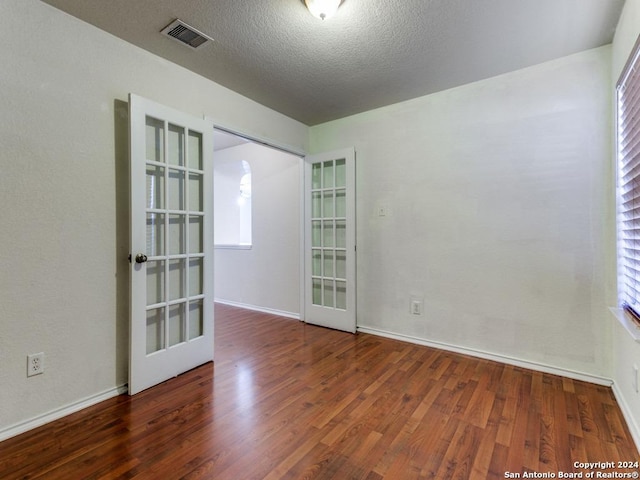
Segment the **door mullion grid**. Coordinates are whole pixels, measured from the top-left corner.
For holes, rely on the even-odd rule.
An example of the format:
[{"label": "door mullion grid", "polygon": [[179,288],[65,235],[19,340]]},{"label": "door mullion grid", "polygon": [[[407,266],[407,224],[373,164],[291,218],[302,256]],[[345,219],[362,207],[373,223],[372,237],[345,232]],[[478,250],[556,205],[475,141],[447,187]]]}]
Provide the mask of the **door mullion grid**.
[{"label": "door mullion grid", "polygon": [[168,121],[163,121],[164,134],[163,137],[163,157],[165,165],[164,172],[164,197],[165,201],[164,210],[164,230],[165,230],[163,251],[164,261],[164,315],[165,319],[164,326],[164,341],[161,350],[165,350],[168,348],[169,334],[169,307],[168,303],[170,290],[169,281],[169,248],[170,242],[169,238],[170,234],[169,221],[170,190],[169,185],[169,160],[168,156],[169,152],[169,136]]},{"label": "door mullion grid", "polygon": [[326,250],[325,239],[325,223],[326,219],[325,204],[325,197],[326,191],[324,183],[325,183],[325,162],[322,160],[320,171],[320,204],[321,206],[320,211],[321,217],[320,221],[321,229],[321,239],[320,243],[321,247],[321,260],[320,271],[321,275],[320,280],[320,300],[322,308],[326,308],[325,291],[325,283],[326,279],[325,270],[325,254]]},{"label": "door mullion grid", "polygon": [[337,240],[337,224],[336,220],[337,208],[337,165],[335,159],[332,159],[333,187],[332,200],[333,198],[333,217],[332,221],[333,249],[332,253],[333,263],[332,277],[333,297],[333,308],[336,309],[337,295],[336,268],[337,254],[336,256]]},{"label": "door mullion grid", "polygon": [[[320,230],[321,272],[319,276],[312,275],[312,279],[316,279],[320,281],[320,307],[337,309],[337,274],[336,270],[338,250],[343,251],[347,251],[344,248],[338,249],[337,244],[337,222],[338,218],[336,215],[338,186],[337,188],[337,165],[335,159],[329,162],[325,160],[320,162],[320,175],[321,181],[320,188],[315,189],[311,188],[312,202],[314,193],[319,193],[320,209],[320,218],[311,217],[311,221],[315,220],[320,222],[321,229]],[[325,286],[326,281],[332,281],[333,306],[327,307],[326,303]],[[325,271],[325,261],[326,253],[332,253],[333,274],[329,277]],[[331,223],[332,229],[332,246],[325,245],[325,222]],[[332,186],[328,187],[324,184],[326,163],[330,163],[332,170]],[[332,199],[332,215],[329,217],[325,211],[325,203],[324,198],[327,193],[331,193]],[[340,280],[346,282],[346,278]],[[346,221],[346,217],[341,219]],[[310,248],[313,252],[314,247]]]},{"label": "door mullion grid", "polygon": [[188,341],[189,323],[189,309],[190,279],[190,258],[189,254],[190,250],[190,217],[189,213],[190,209],[190,171],[188,163],[189,159],[189,130],[186,126],[184,129],[184,143],[183,161],[185,169],[185,180],[184,200],[185,220],[184,224],[185,232],[185,245],[184,245],[186,257],[185,261],[184,280],[185,292],[184,290],[185,304],[184,317],[185,321],[182,326],[182,338],[184,342]]},{"label": "door mullion grid", "polygon": [[[330,161],[332,172],[332,186],[328,187],[324,184],[325,174],[324,170],[328,161],[321,162],[322,193],[321,197],[322,213],[322,278],[321,282],[322,302],[322,307],[335,309],[336,295],[335,269],[336,253],[335,249],[336,245],[336,176],[335,159]],[[332,243],[330,247],[324,245],[325,233],[324,235],[325,222],[331,222],[332,232]],[[326,275],[325,268],[326,262],[325,257],[327,252],[331,252],[332,258],[333,274],[330,276]],[[325,204],[324,200],[326,193],[331,193],[332,204],[331,216],[327,216],[324,210]],[[331,281],[332,291],[332,305],[328,307],[325,294],[326,289],[325,285],[327,281]]]},{"label": "door mullion grid", "polygon": [[[316,305],[313,299],[314,280],[320,280],[320,293],[319,304],[320,308],[324,303],[323,299],[324,295],[323,288],[324,277],[323,279],[324,261],[324,231],[323,213],[324,205],[322,184],[323,174],[322,170],[323,166],[322,162],[318,162],[320,165],[319,179],[320,178],[319,188],[310,188],[311,196],[310,201],[311,207],[311,227],[312,229],[311,236],[313,236],[313,227],[314,221],[319,223],[320,228],[318,233],[319,239],[319,245],[314,245],[312,240],[309,254],[311,257],[311,265],[313,265],[313,261],[314,249],[319,249],[320,253],[320,270],[319,275],[314,275],[313,270],[311,270],[311,301],[313,305]],[[314,194],[319,195],[318,199],[319,205],[318,217],[313,217],[314,209]],[[313,164],[311,168],[313,172]]]},{"label": "door mullion grid", "polygon": [[[146,308],[147,311],[149,311],[166,306],[167,307],[184,303],[186,303],[187,298],[177,298],[179,299],[171,300],[166,302],[162,302],[155,304],[148,305]],[[189,298],[189,300],[199,300],[204,298],[204,295],[199,295]]]}]

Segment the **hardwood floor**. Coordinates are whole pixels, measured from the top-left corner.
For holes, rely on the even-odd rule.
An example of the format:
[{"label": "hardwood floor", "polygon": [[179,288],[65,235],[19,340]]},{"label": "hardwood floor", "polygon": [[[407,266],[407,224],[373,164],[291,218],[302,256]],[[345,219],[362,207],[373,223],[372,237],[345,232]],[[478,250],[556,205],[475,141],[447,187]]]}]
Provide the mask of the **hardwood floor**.
[{"label": "hardwood floor", "polygon": [[364,334],[351,335],[308,325],[292,320],[220,305],[216,307],[216,360],[131,398],[123,395],[0,443],[0,479],[268,479],[473,479],[510,478],[507,472],[552,472],[583,472],[632,473],[640,468],[580,469],[573,462],[636,462],[640,460],[610,388]]}]

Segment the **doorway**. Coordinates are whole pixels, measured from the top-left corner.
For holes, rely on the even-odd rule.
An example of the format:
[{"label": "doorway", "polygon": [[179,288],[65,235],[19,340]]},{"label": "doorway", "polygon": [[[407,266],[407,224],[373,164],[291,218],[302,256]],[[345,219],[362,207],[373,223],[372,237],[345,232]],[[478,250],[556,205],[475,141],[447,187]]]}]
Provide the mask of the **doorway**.
[{"label": "doorway", "polygon": [[301,200],[303,161],[302,156],[217,128],[214,131],[214,277],[216,302],[272,313],[293,318],[300,318],[302,281],[301,275],[302,249],[301,227],[302,215]]}]

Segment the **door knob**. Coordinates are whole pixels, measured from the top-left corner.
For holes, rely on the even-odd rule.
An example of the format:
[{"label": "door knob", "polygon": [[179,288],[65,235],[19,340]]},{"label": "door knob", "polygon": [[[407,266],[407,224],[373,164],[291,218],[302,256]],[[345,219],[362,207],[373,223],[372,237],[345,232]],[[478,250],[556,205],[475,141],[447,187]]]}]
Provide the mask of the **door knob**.
[{"label": "door knob", "polygon": [[137,254],[135,258],[136,263],[143,263],[147,262],[148,258],[145,254]]}]

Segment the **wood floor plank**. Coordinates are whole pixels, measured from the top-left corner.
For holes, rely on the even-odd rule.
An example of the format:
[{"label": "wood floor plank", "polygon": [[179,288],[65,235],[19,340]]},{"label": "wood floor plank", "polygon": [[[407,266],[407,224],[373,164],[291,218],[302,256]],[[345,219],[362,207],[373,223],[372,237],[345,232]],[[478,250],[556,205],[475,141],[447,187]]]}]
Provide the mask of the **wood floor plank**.
[{"label": "wood floor plank", "polygon": [[[512,472],[519,472],[529,466],[524,463],[528,458],[535,458],[535,450],[525,458],[525,451],[530,451],[536,448],[535,440],[539,433],[539,424],[536,420],[537,411],[531,407],[531,402],[532,380],[535,372],[523,372],[523,379],[518,392],[518,398],[516,406],[512,432],[506,460],[505,469]],[[528,468],[537,469],[537,463],[533,466]],[[533,443],[530,442],[533,437]]]},{"label": "wood floor plank", "polygon": [[485,429],[481,433],[475,459],[472,465],[472,469],[469,478],[488,478],[491,465],[491,461],[496,443],[499,428],[505,401],[502,396],[497,394]]},{"label": "wood floor plank", "polygon": [[53,480],[64,479],[206,480],[357,479],[361,480],[447,478],[483,480],[505,478],[505,472],[569,470],[574,462],[637,461],[638,453],[610,388],[366,334],[345,334],[273,315],[216,305],[216,360],[132,397],[120,396],[0,443],[0,478]]}]

